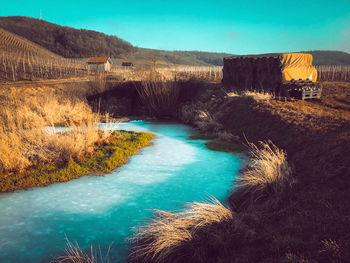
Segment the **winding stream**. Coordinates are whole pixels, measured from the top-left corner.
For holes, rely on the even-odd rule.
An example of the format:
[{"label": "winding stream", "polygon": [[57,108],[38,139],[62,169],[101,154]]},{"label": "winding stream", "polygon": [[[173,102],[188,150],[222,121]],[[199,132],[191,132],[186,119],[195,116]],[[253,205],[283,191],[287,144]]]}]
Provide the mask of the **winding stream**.
[{"label": "winding stream", "polygon": [[103,176],[85,176],[69,182],[51,185],[43,188],[35,188],[25,191],[17,191],[13,193],[0,194],[0,262],[10,263],[15,262],[47,262],[62,254],[65,247],[65,235],[73,242],[77,241],[81,248],[85,249],[92,245],[106,249],[110,243],[114,243],[110,255],[113,262],[122,261],[127,254],[128,248],[125,239],[132,235],[132,228],[145,222],[152,214],[151,209],[178,210],[187,202],[198,201],[204,201],[211,195],[223,202],[232,188],[233,180],[241,165],[240,157],[233,154],[212,151],[206,148],[203,141],[189,140],[187,136],[194,131],[189,127],[181,124],[137,121],[132,122],[119,124],[118,129],[144,131],[156,134],[157,138],[153,140],[153,145],[142,149],[139,154],[131,157],[129,163]]}]

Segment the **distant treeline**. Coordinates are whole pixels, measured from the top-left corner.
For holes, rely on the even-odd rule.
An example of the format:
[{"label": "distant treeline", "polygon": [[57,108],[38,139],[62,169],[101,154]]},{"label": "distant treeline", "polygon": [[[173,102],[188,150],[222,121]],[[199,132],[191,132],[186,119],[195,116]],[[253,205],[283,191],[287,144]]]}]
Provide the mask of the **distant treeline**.
[{"label": "distant treeline", "polygon": [[197,51],[174,51],[158,50],[152,49],[138,48],[138,50],[134,53],[129,56],[129,59],[134,59],[139,60],[146,59],[157,60],[158,62],[162,62],[172,64],[177,64],[197,66],[223,66],[223,58],[228,56],[232,56],[232,54],[224,53],[205,52]]},{"label": "distant treeline", "polygon": [[45,21],[27,17],[0,17],[0,27],[1,27],[8,31],[23,37],[61,56],[69,58],[84,58],[92,56],[104,56],[119,57],[122,55],[127,54],[136,50],[131,44],[115,36],[110,36],[99,32],[88,30],[70,28],[51,23]]}]

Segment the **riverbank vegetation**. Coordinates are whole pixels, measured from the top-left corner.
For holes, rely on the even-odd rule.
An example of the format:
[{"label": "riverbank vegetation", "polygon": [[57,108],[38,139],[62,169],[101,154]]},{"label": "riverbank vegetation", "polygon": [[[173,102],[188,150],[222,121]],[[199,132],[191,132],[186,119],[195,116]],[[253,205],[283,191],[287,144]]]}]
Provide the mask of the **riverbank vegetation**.
[{"label": "riverbank vegetation", "polygon": [[[252,242],[257,236],[254,228],[250,225],[256,222],[258,214],[256,208],[263,204],[267,206],[276,205],[280,200],[283,189],[279,186],[291,185],[293,181],[293,175],[286,159],[286,154],[270,142],[257,146],[251,143],[250,148],[251,163],[237,177],[237,189],[235,193],[239,195],[240,204],[236,203],[235,208],[227,208],[214,198],[208,203],[201,203],[195,202],[187,205],[184,211],[177,213],[156,210],[151,222],[144,226],[140,227],[132,239],[133,249],[130,255],[130,262],[243,262],[244,257],[240,257],[238,251],[244,246],[247,241]],[[238,204],[244,212],[237,211]],[[271,199],[277,202],[271,203]],[[255,220],[248,224],[249,220]],[[239,199],[236,196],[235,201]]]},{"label": "riverbank vegetation", "polygon": [[210,149],[215,151],[230,152],[236,153],[239,152],[243,152],[247,150],[247,148],[242,144],[228,142],[216,140],[213,140],[205,143],[206,147]]},{"label": "riverbank vegetation", "polygon": [[[76,178],[84,174],[106,172],[126,162],[127,156],[136,153],[138,148],[148,145],[152,135],[140,133],[101,131],[98,126],[100,116],[92,111],[90,107],[84,100],[50,88],[41,87],[22,89],[12,88],[1,90],[0,103],[0,192],[12,191],[37,186],[43,186],[51,183],[65,181]],[[54,130],[57,125],[70,126],[61,130]]]},{"label": "riverbank vegetation", "polygon": [[[92,151],[92,144],[104,135],[99,133],[97,125],[98,115],[92,112],[89,106],[83,101],[77,98],[66,96],[64,93],[60,94],[48,88],[38,88],[28,89],[12,88],[1,90],[0,117],[0,135],[1,139],[0,154],[0,170],[1,174],[15,173],[24,169],[42,162],[50,162],[63,159],[63,162]],[[69,131],[61,133],[57,133],[50,131],[48,127],[53,127],[57,123],[65,123],[72,127]],[[79,129],[78,126],[84,126],[86,129]]]},{"label": "riverbank vegetation", "polygon": [[153,135],[148,133],[141,133],[129,131],[114,131],[109,137],[104,140],[100,139],[93,144],[91,153],[71,157],[67,160],[61,158],[56,162],[50,162],[40,163],[32,167],[26,169],[22,172],[4,175],[0,183],[0,192],[6,192],[38,186],[46,186],[53,183],[63,182],[78,178],[83,175],[92,174],[99,174],[108,173],[112,170],[126,163],[128,156],[135,154],[142,147],[149,145]]}]

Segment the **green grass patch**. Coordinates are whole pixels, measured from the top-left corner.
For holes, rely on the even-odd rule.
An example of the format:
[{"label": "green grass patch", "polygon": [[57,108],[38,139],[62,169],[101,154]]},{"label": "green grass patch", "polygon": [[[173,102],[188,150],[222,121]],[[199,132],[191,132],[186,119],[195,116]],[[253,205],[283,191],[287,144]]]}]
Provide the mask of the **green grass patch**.
[{"label": "green grass patch", "polygon": [[95,150],[91,155],[82,157],[77,160],[70,159],[66,164],[62,165],[47,163],[41,164],[35,167],[28,169],[22,173],[14,174],[1,175],[0,186],[0,192],[7,192],[39,186],[46,186],[53,183],[64,182],[89,174],[98,174],[107,173],[116,168],[126,163],[128,159],[128,156],[136,154],[140,148],[151,144],[150,140],[155,136],[149,133],[128,131],[115,131],[107,140],[99,143]]},{"label": "green grass patch", "polygon": [[67,122],[57,122],[59,123],[54,123],[54,127],[69,127],[69,123]]},{"label": "green grass patch", "polygon": [[189,139],[196,140],[210,140],[214,139],[214,136],[207,134],[192,134],[194,135],[190,135],[189,138]]},{"label": "green grass patch", "polygon": [[210,149],[215,151],[230,152],[242,152],[247,151],[247,147],[241,144],[238,144],[226,142],[215,140],[213,140],[205,143],[206,147]]}]

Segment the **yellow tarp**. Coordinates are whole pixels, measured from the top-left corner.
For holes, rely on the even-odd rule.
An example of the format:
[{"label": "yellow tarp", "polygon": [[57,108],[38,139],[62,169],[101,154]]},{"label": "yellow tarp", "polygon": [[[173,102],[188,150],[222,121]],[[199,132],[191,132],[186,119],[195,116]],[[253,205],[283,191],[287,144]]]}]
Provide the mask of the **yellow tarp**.
[{"label": "yellow tarp", "polygon": [[305,80],[308,79],[314,82],[318,81],[317,80],[317,72],[316,68],[312,66],[312,55],[303,53],[281,53],[282,73],[282,77],[283,81],[289,81],[293,79],[301,79]]}]

